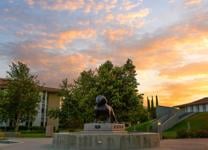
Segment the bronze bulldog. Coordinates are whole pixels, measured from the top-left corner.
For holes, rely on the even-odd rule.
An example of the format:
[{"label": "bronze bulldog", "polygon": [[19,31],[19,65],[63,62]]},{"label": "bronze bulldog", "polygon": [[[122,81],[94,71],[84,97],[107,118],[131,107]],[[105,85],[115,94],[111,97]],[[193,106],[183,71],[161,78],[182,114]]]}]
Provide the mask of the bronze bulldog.
[{"label": "bronze bulldog", "polygon": [[109,104],[108,106],[107,102],[108,102],[105,96],[101,95],[100,95],[96,97],[95,115],[95,122],[97,123],[98,121],[102,121],[108,123],[110,123],[117,122],[113,109]]}]

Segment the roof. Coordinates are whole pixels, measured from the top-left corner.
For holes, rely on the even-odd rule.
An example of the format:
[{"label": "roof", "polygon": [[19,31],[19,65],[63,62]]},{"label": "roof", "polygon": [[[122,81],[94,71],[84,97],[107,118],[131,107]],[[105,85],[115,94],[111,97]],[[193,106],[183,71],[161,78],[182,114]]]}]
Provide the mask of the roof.
[{"label": "roof", "polygon": [[57,93],[61,90],[60,89],[51,87],[40,86],[41,91],[46,91],[52,93]]},{"label": "roof", "polygon": [[0,78],[0,88],[5,88],[6,87],[8,83],[8,79],[2,78]]},{"label": "roof", "polygon": [[190,106],[197,105],[208,104],[208,97],[206,97],[199,100],[195,101],[194,101],[190,103],[180,105],[174,106],[177,107],[181,107]]},{"label": "roof", "polygon": [[[52,93],[58,93],[60,89],[56,88],[43,86],[39,86],[40,90],[42,91],[46,91]],[[0,88],[6,88],[6,87],[8,83],[9,79],[4,78],[0,78]]]}]

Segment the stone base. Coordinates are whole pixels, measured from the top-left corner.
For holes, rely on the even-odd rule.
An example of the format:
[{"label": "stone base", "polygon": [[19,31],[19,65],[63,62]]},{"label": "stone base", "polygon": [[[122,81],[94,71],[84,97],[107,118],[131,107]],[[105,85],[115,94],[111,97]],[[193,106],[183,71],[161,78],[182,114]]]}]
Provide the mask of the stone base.
[{"label": "stone base", "polygon": [[121,132],[125,131],[125,124],[113,123],[86,123],[88,124],[84,124],[84,132],[93,131],[97,131],[95,132],[100,131],[104,131],[117,132]]},{"label": "stone base", "polygon": [[160,139],[160,138],[159,134],[155,133],[135,133],[109,132],[81,132],[76,133],[58,133],[54,134],[53,143],[53,147],[57,150],[136,150],[144,148],[150,148],[159,147]]},{"label": "stone base", "polygon": [[46,125],[46,134],[44,134],[48,137],[52,137],[54,132],[54,130],[53,126],[48,125],[47,127]]}]

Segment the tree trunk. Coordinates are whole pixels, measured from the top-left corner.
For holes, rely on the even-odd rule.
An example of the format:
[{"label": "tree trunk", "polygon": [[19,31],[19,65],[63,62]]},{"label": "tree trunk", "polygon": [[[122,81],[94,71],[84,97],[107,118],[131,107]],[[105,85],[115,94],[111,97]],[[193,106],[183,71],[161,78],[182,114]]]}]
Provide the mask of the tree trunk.
[{"label": "tree trunk", "polygon": [[19,130],[19,123],[20,119],[18,118],[20,118],[20,114],[17,114],[17,117],[15,121],[15,132],[18,132]]}]

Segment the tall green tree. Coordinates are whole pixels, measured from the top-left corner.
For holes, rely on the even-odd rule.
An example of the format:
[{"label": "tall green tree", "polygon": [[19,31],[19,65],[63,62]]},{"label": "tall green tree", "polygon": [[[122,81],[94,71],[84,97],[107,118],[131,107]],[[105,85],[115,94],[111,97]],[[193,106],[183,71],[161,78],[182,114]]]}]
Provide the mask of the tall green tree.
[{"label": "tall green tree", "polygon": [[154,103],[154,99],[152,95],[151,104],[151,116],[153,119],[156,118],[156,107]]},{"label": "tall green tree", "polygon": [[107,61],[98,68],[97,78],[98,92],[98,93],[103,95],[106,96],[109,101],[109,104],[113,107],[119,121],[132,121],[136,118],[133,119],[133,116],[135,116],[135,112],[139,103],[140,98],[138,93],[137,92],[137,85],[138,85],[135,77],[136,75],[135,67],[130,59],[128,59],[126,63],[122,66],[118,67],[113,65],[111,61]]},{"label": "tall green tree", "polygon": [[[129,58],[126,62],[121,68],[123,71],[122,75],[118,77],[122,78],[121,79],[121,84],[118,89],[120,94],[121,99],[120,100],[121,104],[122,104],[120,108],[117,108],[117,114],[119,114],[118,117],[121,121],[125,121],[136,122],[139,120],[139,114],[137,114],[134,118],[130,117],[132,116],[132,113],[138,112],[138,107],[141,111],[143,107],[143,95],[138,92],[137,87],[140,84],[137,82],[136,75],[136,68],[134,65],[132,60],[130,59]],[[116,79],[115,80],[116,82]]]},{"label": "tall green tree", "polygon": [[0,123],[6,123],[8,120],[8,113],[5,108],[5,106],[6,106],[8,102],[7,95],[7,90],[3,89],[5,90],[1,90],[0,88]]},{"label": "tall green tree", "polygon": [[[81,112],[78,117],[74,114],[70,113],[71,117],[75,116],[76,120],[80,120],[82,123],[86,122],[90,122],[94,121],[94,111],[95,99],[97,95],[104,95],[108,100],[108,104],[110,104],[113,108],[117,117],[118,121],[123,122],[130,122],[135,123],[140,120],[145,120],[147,115],[145,116],[143,105],[143,94],[140,94],[137,89],[138,83],[136,79],[136,71],[134,66],[132,60],[128,59],[124,65],[120,66],[114,66],[111,61],[107,61],[99,66],[96,70],[90,70],[81,72],[79,77],[74,81],[73,86],[70,91],[71,91],[71,96],[65,96],[68,94],[63,94],[66,98],[63,105],[67,105],[68,101],[72,101],[73,99],[73,104],[76,104],[76,108]],[[61,109],[61,112],[64,112],[64,109]],[[69,99],[66,97],[71,97]],[[70,112],[74,110],[72,109]]]},{"label": "tall green tree", "polygon": [[79,108],[82,113],[81,114],[83,123],[84,122],[92,122],[94,119],[94,112],[95,98],[99,93],[99,91],[97,85],[97,78],[94,71],[90,70],[86,71],[83,71],[75,82],[75,85],[73,91],[73,95],[75,99],[79,102],[78,105]]},{"label": "tall green tree", "polygon": [[158,97],[156,94],[156,107],[158,107],[159,106]]},{"label": "tall green tree", "polygon": [[147,97],[147,110],[149,113],[151,109],[149,97]]},{"label": "tall green tree", "polygon": [[30,120],[32,121],[37,112],[37,108],[39,100],[39,92],[37,76],[31,74],[29,69],[27,65],[20,62],[16,62],[18,63],[13,63],[9,66],[11,70],[7,72],[8,76],[8,83],[7,92],[8,92],[7,99],[7,103],[5,106],[5,110],[7,111],[9,119],[11,123],[15,130],[15,131],[19,131],[19,126],[22,121]]},{"label": "tall green tree", "polygon": [[152,95],[151,104],[151,111],[153,111],[155,106],[154,105],[154,100]]},{"label": "tall green tree", "polygon": [[53,118],[59,118],[60,126],[62,128],[75,128],[75,127],[79,128],[81,123],[81,115],[82,113],[79,108],[79,102],[78,100],[74,98],[73,92],[74,88],[74,85],[69,83],[68,80],[69,79],[64,79],[60,85],[61,90],[60,90],[59,94],[62,99],[61,102],[62,103],[61,108],[49,110],[48,115]]}]

